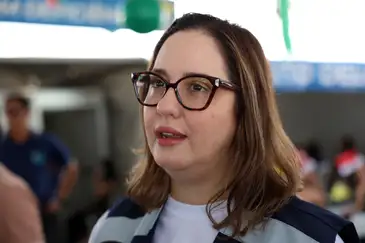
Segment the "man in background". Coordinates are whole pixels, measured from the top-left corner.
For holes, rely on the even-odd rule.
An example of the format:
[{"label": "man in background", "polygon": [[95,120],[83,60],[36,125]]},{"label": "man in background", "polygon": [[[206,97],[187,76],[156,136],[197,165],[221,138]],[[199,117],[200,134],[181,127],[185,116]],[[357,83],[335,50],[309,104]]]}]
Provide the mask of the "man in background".
[{"label": "man in background", "polygon": [[19,177],[9,171],[0,163],[0,242],[13,243],[44,243],[44,239],[38,207],[36,198],[26,183]]},{"label": "man in background", "polygon": [[0,161],[11,171],[15,174],[23,178],[28,184],[38,199],[45,233],[47,242],[52,243],[57,242],[58,221],[57,216],[62,203],[68,196],[77,178],[77,164],[70,161],[70,153],[67,147],[57,138],[48,134],[38,134],[30,130],[29,125],[29,120],[31,105],[29,99],[21,94],[14,93],[8,96],[5,102],[5,111],[8,122],[9,132],[5,134],[0,147]]}]

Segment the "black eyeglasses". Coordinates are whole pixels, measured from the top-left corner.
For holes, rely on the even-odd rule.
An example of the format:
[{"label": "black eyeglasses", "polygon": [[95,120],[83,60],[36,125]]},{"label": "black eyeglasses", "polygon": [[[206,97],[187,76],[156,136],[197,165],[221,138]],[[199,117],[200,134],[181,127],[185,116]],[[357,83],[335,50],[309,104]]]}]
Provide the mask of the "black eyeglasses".
[{"label": "black eyeglasses", "polygon": [[169,88],[173,88],[178,101],[185,109],[198,111],[206,109],[210,104],[217,89],[221,87],[227,89],[234,91],[240,90],[240,87],[233,83],[226,81],[224,81],[218,78],[206,75],[198,74],[190,75],[183,77],[174,83],[170,83],[156,73],[150,72],[139,72],[130,74],[133,83],[135,94],[140,104],[146,106],[156,106],[165,95]]}]

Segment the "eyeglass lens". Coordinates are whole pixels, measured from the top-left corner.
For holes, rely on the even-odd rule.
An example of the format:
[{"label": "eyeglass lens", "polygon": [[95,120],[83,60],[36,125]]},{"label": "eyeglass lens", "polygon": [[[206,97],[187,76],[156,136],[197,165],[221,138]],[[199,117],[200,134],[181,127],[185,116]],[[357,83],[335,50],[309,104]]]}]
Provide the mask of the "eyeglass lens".
[{"label": "eyeglass lens", "polygon": [[[204,107],[208,101],[212,92],[213,88],[211,81],[206,78],[202,77],[186,77],[179,81],[176,90],[177,94],[177,98],[181,104],[189,108],[194,109],[199,109]],[[140,101],[141,102],[146,105],[157,105],[164,96],[168,87],[168,83],[156,75],[152,74],[140,74],[135,82],[137,95]]]}]

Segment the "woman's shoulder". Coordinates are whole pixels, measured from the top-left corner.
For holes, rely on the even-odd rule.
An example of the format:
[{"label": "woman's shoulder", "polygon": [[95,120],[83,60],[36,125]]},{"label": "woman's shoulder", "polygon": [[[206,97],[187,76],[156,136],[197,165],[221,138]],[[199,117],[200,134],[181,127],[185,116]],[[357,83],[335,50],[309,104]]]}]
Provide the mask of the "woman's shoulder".
[{"label": "woman's shoulder", "polygon": [[133,201],[131,198],[127,197],[121,197],[123,198],[118,199],[108,211],[108,217],[124,217],[130,219],[136,219],[144,216],[146,212],[143,208]]},{"label": "woman's shoulder", "polygon": [[[326,210],[301,200],[294,196],[284,207],[272,216],[272,220],[269,221],[264,234],[259,234],[259,239],[268,235],[273,235],[285,237],[281,242],[288,242],[287,239],[294,239],[298,242],[309,242],[310,240],[323,243],[334,243],[337,235],[341,237],[345,243],[349,242],[354,243],[360,242],[356,231],[354,225],[350,222]],[[157,216],[145,217],[146,213],[141,207],[129,198],[122,198],[99,219],[92,232],[89,243],[99,243],[118,239],[118,242],[129,242],[137,231],[137,235],[147,235],[149,230]],[[147,220],[152,222],[143,223],[141,223]]]},{"label": "woman's shoulder", "polygon": [[295,197],[294,197],[280,210],[271,217],[280,223],[280,224],[288,226],[293,231],[303,233],[318,242],[329,242],[329,239],[335,239],[336,235],[338,235],[346,242],[359,242],[359,238],[353,223],[329,211]]},{"label": "woman's shoulder", "polygon": [[131,238],[133,233],[138,226],[143,217],[146,213],[139,205],[135,203],[128,197],[125,197],[120,199],[107,211],[101,216],[96,224],[93,229],[89,241],[91,243],[97,243],[115,239],[122,240],[121,242],[127,242]]}]

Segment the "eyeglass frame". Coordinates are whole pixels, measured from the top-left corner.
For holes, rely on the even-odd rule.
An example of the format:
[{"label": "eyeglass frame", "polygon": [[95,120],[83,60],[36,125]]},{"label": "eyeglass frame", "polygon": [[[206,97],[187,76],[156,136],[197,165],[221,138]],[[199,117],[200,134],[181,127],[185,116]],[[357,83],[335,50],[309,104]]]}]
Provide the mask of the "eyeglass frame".
[{"label": "eyeglass frame", "polygon": [[[154,72],[148,71],[144,71],[140,72],[131,72],[131,79],[134,89],[135,94],[138,101],[142,106],[152,107],[156,107],[160,101],[164,98],[169,89],[171,88],[173,89],[178,102],[182,106],[186,109],[192,111],[201,111],[207,109],[211,103],[218,88],[222,88],[230,90],[236,92],[242,89],[241,87],[231,82],[213,76],[202,74],[192,74],[184,76],[179,79],[174,83],[168,81],[160,75]],[[205,78],[211,83],[213,87],[211,91],[210,95],[205,105],[201,108],[192,108],[188,107],[183,103],[178,90],[178,85],[184,80],[188,78]],[[146,104],[140,99],[138,89],[136,83],[138,81],[138,77],[143,74],[148,75],[153,75],[161,79],[161,80],[165,85],[165,91],[161,97],[161,99],[155,104]]]}]

